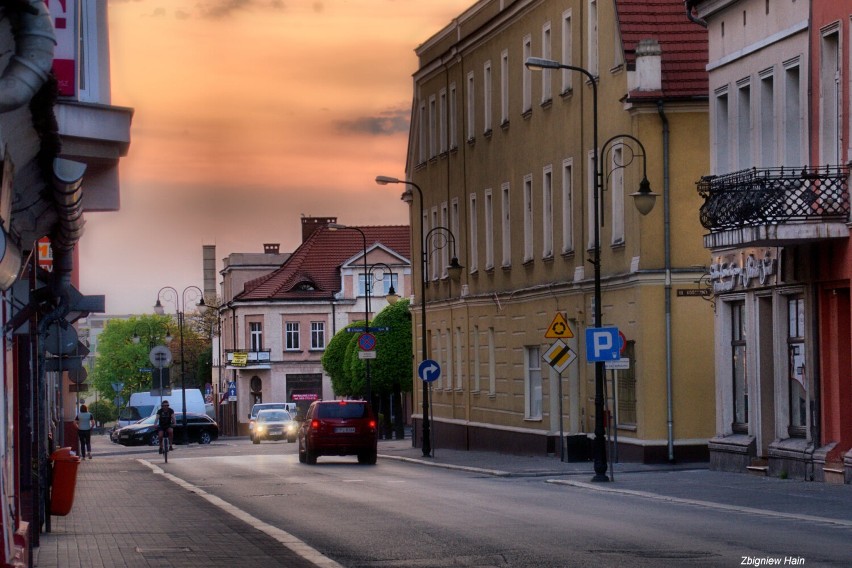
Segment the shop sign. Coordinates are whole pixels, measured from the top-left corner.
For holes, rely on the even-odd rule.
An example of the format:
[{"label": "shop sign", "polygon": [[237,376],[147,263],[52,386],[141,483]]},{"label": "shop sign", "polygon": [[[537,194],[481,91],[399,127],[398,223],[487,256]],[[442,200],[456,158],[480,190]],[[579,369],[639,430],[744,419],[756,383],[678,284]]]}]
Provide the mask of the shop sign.
[{"label": "shop sign", "polygon": [[748,249],[714,258],[710,268],[710,283],[715,294],[750,288],[754,286],[766,286],[775,284],[778,268],[777,258],[773,256],[774,249]]}]

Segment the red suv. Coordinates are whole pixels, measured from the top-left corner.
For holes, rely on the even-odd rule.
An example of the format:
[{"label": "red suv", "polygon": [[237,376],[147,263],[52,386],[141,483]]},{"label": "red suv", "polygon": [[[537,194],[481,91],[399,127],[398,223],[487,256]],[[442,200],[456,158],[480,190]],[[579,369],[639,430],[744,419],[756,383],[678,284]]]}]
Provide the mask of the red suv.
[{"label": "red suv", "polygon": [[298,435],[299,459],[301,463],[315,464],[318,456],[339,455],[357,455],[359,464],[375,464],[377,460],[377,423],[369,404],[365,401],[339,400],[341,401],[316,401],[311,404],[299,429]]}]

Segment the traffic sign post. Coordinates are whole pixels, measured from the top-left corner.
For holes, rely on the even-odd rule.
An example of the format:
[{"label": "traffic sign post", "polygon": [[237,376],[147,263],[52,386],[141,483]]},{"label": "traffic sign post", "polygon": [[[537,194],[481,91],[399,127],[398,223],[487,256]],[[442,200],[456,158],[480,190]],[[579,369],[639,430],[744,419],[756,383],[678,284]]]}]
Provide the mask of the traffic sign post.
[{"label": "traffic sign post", "polygon": [[441,374],[441,369],[439,364],[435,361],[427,358],[426,360],[422,361],[418,367],[418,375],[421,380],[428,383],[433,382],[439,378]]},{"label": "traffic sign post", "polygon": [[619,336],[619,331],[617,327],[602,327],[598,328],[586,328],[586,356],[587,362],[598,362],[615,361],[620,359],[621,347],[621,340]]}]

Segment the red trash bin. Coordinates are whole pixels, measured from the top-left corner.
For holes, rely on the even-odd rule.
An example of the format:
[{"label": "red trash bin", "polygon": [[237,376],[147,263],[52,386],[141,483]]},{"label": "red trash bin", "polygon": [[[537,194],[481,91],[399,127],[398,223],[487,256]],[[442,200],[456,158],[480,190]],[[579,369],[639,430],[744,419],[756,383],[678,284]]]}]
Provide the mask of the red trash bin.
[{"label": "red trash bin", "polygon": [[78,467],[81,459],[73,453],[72,448],[66,447],[54,451],[50,457],[53,466],[50,505],[51,515],[64,516],[69,513],[73,504]]}]

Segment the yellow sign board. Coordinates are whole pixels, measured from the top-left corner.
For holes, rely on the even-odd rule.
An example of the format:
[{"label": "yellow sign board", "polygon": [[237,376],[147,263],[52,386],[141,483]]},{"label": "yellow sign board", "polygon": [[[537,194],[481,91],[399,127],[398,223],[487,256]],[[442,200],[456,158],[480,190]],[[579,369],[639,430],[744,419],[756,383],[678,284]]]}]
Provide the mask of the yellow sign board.
[{"label": "yellow sign board", "polygon": [[570,347],[560,340],[556,340],[543,356],[543,359],[560,374],[573,362],[577,359],[577,355]]},{"label": "yellow sign board", "polygon": [[234,352],[232,355],[232,365],[236,367],[243,367],[247,365],[248,354],[245,352]]},{"label": "yellow sign board", "polygon": [[564,315],[560,312],[558,312],[546,331],[545,338],[552,339],[569,339],[575,337]]}]

